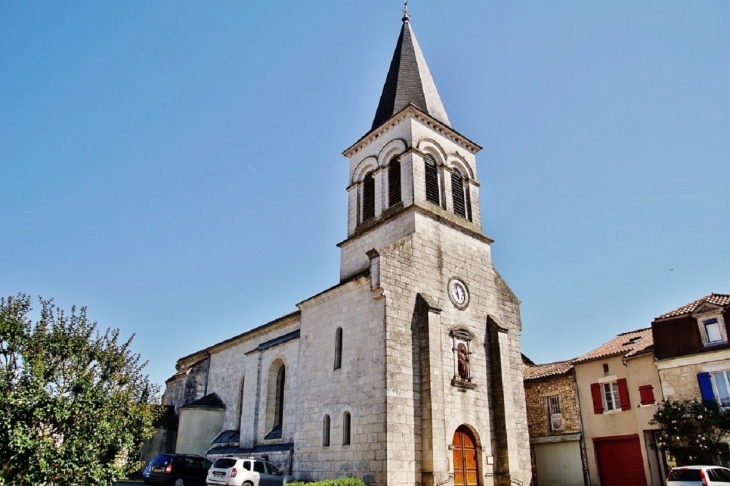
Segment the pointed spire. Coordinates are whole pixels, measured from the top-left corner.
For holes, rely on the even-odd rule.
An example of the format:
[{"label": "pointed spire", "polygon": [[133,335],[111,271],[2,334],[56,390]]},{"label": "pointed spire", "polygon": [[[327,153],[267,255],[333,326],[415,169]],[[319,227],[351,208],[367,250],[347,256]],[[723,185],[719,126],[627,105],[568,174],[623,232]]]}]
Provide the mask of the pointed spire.
[{"label": "pointed spire", "polygon": [[373,122],[371,129],[375,129],[408,105],[412,104],[422,111],[450,127],[447,115],[421,50],[410,26],[410,16],[407,10],[407,1],[403,11],[403,24],[393,56]]}]

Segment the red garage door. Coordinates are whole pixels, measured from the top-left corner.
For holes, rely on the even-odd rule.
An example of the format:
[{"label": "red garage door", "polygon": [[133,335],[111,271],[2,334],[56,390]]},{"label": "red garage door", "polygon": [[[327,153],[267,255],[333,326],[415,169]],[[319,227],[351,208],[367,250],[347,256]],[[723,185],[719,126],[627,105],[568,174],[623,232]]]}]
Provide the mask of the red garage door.
[{"label": "red garage door", "polygon": [[643,464],[639,439],[637,435],[594,439],[597,460],[601,486],[647,486]]}]

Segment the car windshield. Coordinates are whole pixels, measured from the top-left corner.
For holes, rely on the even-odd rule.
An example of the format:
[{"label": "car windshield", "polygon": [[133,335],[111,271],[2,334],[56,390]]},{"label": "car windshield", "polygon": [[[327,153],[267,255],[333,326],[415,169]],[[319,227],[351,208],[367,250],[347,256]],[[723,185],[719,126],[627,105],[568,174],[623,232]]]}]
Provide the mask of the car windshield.
[{"label": "car windshield", "polygon": [[668,480],[679,481],[701,481],[700,470],[698,469],[673,469],[669,475]]},{"label": "car windshield", "polygon": [[730,482],[730,471],[726,469],[720,468],[713,468],[707,470],[708,475],[710,480],[714,481],[725,482]]},{"label": "car windshield", "polygon": [[227,469],[233,467],[236,463],[236,459],[230,458],[218,458],[213,465],[214,469],[215,468]]}]

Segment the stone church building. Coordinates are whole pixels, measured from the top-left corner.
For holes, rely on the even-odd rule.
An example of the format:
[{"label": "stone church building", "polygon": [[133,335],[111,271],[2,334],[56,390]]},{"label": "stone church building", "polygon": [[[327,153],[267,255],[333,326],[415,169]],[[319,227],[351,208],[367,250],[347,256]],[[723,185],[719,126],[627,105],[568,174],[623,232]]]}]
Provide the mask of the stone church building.
[{"label": "stone church building", "polygon": [[531,468],[520,349],[520,303],[492,264],[490,240],[482,231],[476,157],[480,147],[452,127],[406,14],[371,128],[343,153],[349,160],[347,238],[340,242],[341,266],[338,284],[297,304],[296,311],[178,360],[176,374],[167,381],[163,400],[179,415],[175,451],[203,454],[212,459],[223,455],[264,456],[300,480],[357,476],[370,485],[489,485],[530,484]]}]

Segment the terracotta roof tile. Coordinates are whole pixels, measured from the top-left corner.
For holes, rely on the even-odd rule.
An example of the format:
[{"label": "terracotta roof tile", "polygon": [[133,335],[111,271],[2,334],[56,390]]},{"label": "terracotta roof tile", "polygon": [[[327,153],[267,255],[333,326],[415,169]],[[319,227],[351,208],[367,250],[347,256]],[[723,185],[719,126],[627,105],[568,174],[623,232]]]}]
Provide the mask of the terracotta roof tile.
[{"label": "terracotta roof tile", "polygon": [[653,348],[653,338],[651,328],[647,328],[620,334],[615,338],[593,350],[574,360],[575,364],[611,356],[621,355],[625,357],[629,357],[636,356],[645,352],[650,352]]},{"label": "terracotta roof tile", "polygon": [[525,381],[560,375],[568,373],[573,367],[571,359],[566,361],[562,361],[538,365],[527,365],[523,366],[524,378]]},{"label": "terracotta roof tile", "polygon": [[726,306],[730,305],[730,294],[723,294],[713,293],[709,295],[669,312],[661,315],[655,318],[655,320],[681,316],[686,314],[690,314],[699,308],[702,304],[707,303],[722,306]]}]

